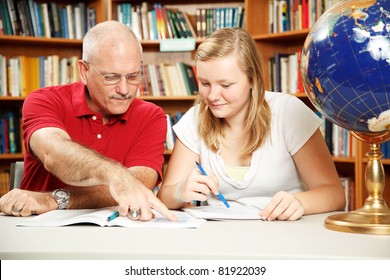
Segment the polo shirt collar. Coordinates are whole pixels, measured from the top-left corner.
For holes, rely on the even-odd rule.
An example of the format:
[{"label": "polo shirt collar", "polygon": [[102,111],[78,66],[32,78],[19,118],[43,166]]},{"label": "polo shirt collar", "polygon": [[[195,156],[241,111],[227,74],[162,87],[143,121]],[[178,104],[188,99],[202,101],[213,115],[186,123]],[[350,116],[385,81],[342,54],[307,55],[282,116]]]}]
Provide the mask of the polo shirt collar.
[{"label": "polo shirt collar", "polygon": [[[72,89],[73,93],[72,99],[73,109],[75,113],[75,117],[82,117],[86,116],[95,115],[96,113],[91,110],[88,106],[86,98],[87,91],[87,87],[80,81],[74,84]],[[115,117],[119,120],[126,122],[129,120],[130,114],[130,110],[128,110],[123,114]],[[134,99],[130,106],[131,107],[136,99]]]}]

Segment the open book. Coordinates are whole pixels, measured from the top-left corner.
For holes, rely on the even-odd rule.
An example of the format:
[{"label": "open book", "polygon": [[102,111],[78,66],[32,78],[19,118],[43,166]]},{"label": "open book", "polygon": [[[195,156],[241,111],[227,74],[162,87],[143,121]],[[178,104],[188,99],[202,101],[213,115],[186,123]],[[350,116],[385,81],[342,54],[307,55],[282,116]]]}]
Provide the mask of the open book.
[{"label": "open book", "polygon": [[49,227],[54,227],[71,225],[76,224],[93,224],[101,226],[115,226],[131,228],[199,228],[207,220],[195,218],[185,212],[179,211],[173,211],[178,219],[177,223],[168,220],[159,213],[153,210],[155,218],[149,221],[134,221],[126,217],[120,216],[115,219],[108,222],[107,218],[118,208],[114,207],[107,207],[109,208],[95,209],[69,210],[54,210],[25,220],[17,225],[22,226]]}]

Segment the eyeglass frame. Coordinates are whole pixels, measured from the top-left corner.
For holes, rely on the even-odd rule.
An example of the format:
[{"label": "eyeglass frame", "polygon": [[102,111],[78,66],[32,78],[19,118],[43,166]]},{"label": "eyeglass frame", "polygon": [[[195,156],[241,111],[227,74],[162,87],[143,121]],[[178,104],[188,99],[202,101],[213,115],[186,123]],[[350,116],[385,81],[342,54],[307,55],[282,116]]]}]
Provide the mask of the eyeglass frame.
[{"label": "eyeglass frame", "polygon": [[[122,79],[124,77],[126,77],[126,80],[127,84],[135,86],[139,86],[141,82],[142,76],[141,71],[137,76],[139,80],[140,81],[129,81],[129,78],[127,77],[132,77],[130,78],[134,79],[134,74],[118,74],[116,73],[102,74],[92,66],[92,64],[84,60],[82,61],[89,66],[98,74],[103,78],[103,81],[105,85],[115,85],[119,83]],[[115,82],[111,82],[107,80],[106,76],[115,76],[119,79]]]}]

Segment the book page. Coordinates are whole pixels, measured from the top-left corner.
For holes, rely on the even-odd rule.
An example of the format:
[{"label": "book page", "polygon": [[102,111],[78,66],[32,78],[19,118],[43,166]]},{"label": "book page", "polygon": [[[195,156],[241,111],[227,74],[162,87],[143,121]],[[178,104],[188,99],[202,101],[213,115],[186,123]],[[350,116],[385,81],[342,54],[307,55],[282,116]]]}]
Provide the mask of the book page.
[{"label": "book page", "polygon": [[218,200],[213,201],[213,204],[208,206],[192,207],[181,209],[196,218],[200,218],[210,220],[261,220],[259,213],[270,201],[273,198],[269,197],[247,197],[245,198],[241,198],[235,201],[228,201],[231,207],[227,208],[223,203]]},{"label": "book page", "polygon": [[238,199],[237,198],[237,202],[242,205],[253,206],[259,209],[260,210],[264,209],[265,206],[271,201],[272,197],[247,197]]},{"label": "book page", "polygon": [[253,206],[247,205],[234,205],[227,209],[225,206],[204,206],[183,208],[182,210],[188,213],[196,218],[200,218],[210,220],[261,220],[261,217],[259,215],[260,209]]},{"label": "book page", "polygon": [[103,226],[116,226],[132,228],[198,228],[207,220],[201,219],[197,219],[186,213],[181,211],[173,211],[178,219],[177,223],[168,220],[159,213],[153,210],[155,218],[149,221],[134,221],[126,217],[120,216],[108,223],[106,218],[118,209],[115,207],[110,207],[108,208],[99,209],[65,210],[54,210],[28,219],[16,225],[19,226],[52,227],[66,226],[75,224],[88,223]]}]

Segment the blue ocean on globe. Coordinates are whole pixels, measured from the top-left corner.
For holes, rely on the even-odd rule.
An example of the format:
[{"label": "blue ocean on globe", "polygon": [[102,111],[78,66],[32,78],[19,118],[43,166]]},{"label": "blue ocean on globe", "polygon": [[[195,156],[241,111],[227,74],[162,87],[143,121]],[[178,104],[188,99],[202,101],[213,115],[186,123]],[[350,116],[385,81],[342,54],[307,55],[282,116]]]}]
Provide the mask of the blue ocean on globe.
[{"label": "blue ocean on globe", "polygon": [[301,70],[305,91],[315,108],[323,114],[332,122],[351,131],[366,133],[378,133],[388,130],[390,123],[390,0],[358,0],[341,2],[333,6],[319,18],[307,36],[302,52]]}]

